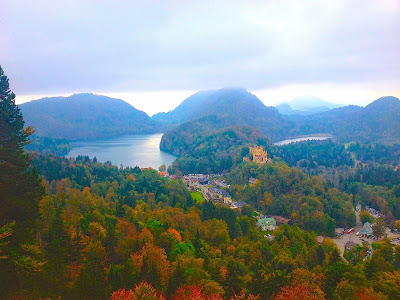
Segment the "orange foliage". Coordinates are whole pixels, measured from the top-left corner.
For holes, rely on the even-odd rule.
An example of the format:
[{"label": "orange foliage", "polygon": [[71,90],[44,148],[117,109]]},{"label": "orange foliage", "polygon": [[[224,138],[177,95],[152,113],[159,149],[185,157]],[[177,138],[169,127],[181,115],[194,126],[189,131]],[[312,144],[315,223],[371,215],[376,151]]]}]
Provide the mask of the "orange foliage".
[{"label": "orange foliage", "polygon": [[221,267],[221,274],[222,280],[226,280],[227,272],[227,271],[226,267],[222,266],[224,267]]},{"label": "orange foliage", "polygon": [[326,299],[317,292],[315,292],[311,285],[307,283],[303,283],[298,285],[287,286],[281,289],[281,290],[274,299],[277,300],[319,300]]},{"label": "orange foliage", "polygon": [[[133,264],[137,270],[141,270],[144,263],[148,266],[148,270],[154,270],[160,277],[163,286],[166,286],[170,273],[170,263],[168,260],[164,249],[158,247],[150,243],[146,243],[139,252],[131,254],[131,259]],[[142,274],[143,276],[147,274]]]},{"label": "orange foliage", "polygon": [[143,228],[141,233],[139,234],[138,239],[139,240],[141,244],[149,243],[154,241],[154,237],[150,231],[146,228]]},{"label": "orange foliage", "polygon": [[182,242],[182,238],[180,232],[175,229],[170,228],[170,229],[167,230],[170,234],[174,236],[174,238],[180,242]]},{"label": "orange foliage", "polygon": [[136,180],[136,178],[132,175],[134,174],[129,174],[127,178],[128,182],[129,181],[135,182]]},{"label": "orange foliage", "polygon": [[171,300],[223,300],[222,296],[220,294],[214,295],[215,294],[207,295],[202,292],[203,287],[199,286],[184,286],[179,288],[171,298]]},{"label": "orange foliage", "polygon": [[378,300],[387,299],[386,297],[382,297],[382,295],[380,294],[375,293],[373,289],[371,288],[364,288],[362,289],[358,289],[355,294],[356,298],[356,299],[363,300]]}]

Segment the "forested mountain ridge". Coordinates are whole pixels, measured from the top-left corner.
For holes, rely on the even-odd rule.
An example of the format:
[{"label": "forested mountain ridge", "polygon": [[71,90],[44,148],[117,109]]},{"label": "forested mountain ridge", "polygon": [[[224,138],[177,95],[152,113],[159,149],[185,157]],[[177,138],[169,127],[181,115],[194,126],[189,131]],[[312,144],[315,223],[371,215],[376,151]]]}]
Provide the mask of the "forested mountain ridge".
[{"label": "forested mountain ridge", "polygon": [[201,109],[203,105],[206,100],[211,94],[215,92],[214,90],[202,90],[204,91],[199,91],[192,95],[186,99],[177,107],[173,110],[169,112],[161,112],[156,114],[151,117],[151,119],[157,121],[171,125],[177,125],[187,121],[193,119],[197,118],[197,111]]},{"label": "forested mountain ridge", "polygon": [[[161,120],[165,124],[169,122],[170,131],[163,136],[166,141],[171,135],[175,136],[181,134],[187,136],[201,130],[207,131],[232,126],[247,126],[258,128],[270,139],[274,141],[288,137],[293,137],[302,135],[323,133],[332,135],[342,142],[359,142],[386,143],[391,144],[400,142],[400,101],[394,97],[383,97],[373,102],[365,108],[352,105],[306,115],[283,115],[275,108],[266,106],[254,95],[244,89],[234,88],[227,88],[214,91],[201,91],[188,98],[174,110],[162,115],[156,115],[155,119]],[[168,143],[163,141],[161,148],[171,152],[178,153],[177,146],[165,147]],[[301,107],[298,98],[296,106]],[[337,105],[326,102],[333,107]],[[174,124],[179,127],[173,128]],[[308,104],[304,103],[304,107]]]},{"label": "forested mountain ridge", "polygon": [[[214,91],[203,91],[199,94],[195,94],[187,99],[173,111],[163,115],[164,122],[174,122],[179,114],[183,114],[183,118],[179,119],[180,121],[174,123],[177,125],[187,122],[191,122],[200,119],[204,127],[217,128],[221,128],[229,126],[251,126],[259,129],[273,139],[282,137],[282,130],[286,130],[290,123],[280,114],[276,108],[266,106],[254,95],[242,88],[225,88]],[[159,120],[160,114],[154,119]],[[181,130],[186,126],[181,126],[179,130]]]},{"label": "forested mountain ridge", "polygon": [[395,143],[400,141],[400,101],[394,97],[382,97],[364,108],[356,106],[350,106],[332,109],[328,111],[305,116],[295,115],[282,115],[275,107],[267,107],[254,95],[244,89],[236,88],[226,88],[218,90],[201,91],[188,98],[174,110],[168,113],[157,114],[151,118],[145,113],[136,109],[122,100],[91,94],[76,94],[69,97],[59,97],[45,98],[19,105],[27,125],[34,127],[38,136],[75,140],[104,138],[127,134],[140,134],[160,132],[170,129],[187,134],[189,129],[194,127],[184,123],[196,121],[196,127],[200,124],[204,130],[217,129],[233,126],[248,126],[257,128],[273,141],[289,137],[308,134],[327,133],[344,142],[372,142]]},{"label": "forested mountain ridge", "polygon": [[380,98],[376,100],[364,108],[357,106],[350,106],[333,109],[329,111],[309,116],[291,116],[292,120],[297,124],[296,129],[291,133],[294,135],[319,133],[323,132],[333,134],[340,142],[349,142],[353,141],[371,143],[381,142],[391,144],[400,142],[400,101],[398,98],[389,96]]},{"label": "forested mountain ridge", "polygon": [[243,147],[247,147],[247,154],[249,150],[247,146],[260,145],[267,147],[271,144],[267,138],[259,129],[245,126],[236,126],[226,127],[218,130],[209,128],[205,129],[200,122],[195,122],[186,123],[180,126],[189,126],[188,131],[173,130],[167,137],[163,136],[160,145],[160,149],[180,156],[173,165],[185,174],[192,173],[218,173],[229,170],[238,160],[242,160],[241,152]]},{"label": "forested mountain ridge", "polygon": [[126,134],[139,134],[160,132],[160,126],[154,121],[144,112],[136,109],[122,100],[88,93],[74,94],[68,97],[52,97],[40,99],[19,105],[24,117],[25,123],[35,128],[37,135],[55,138],[65,138],[71,140],[80,140],[87,139],[104,138]]}]

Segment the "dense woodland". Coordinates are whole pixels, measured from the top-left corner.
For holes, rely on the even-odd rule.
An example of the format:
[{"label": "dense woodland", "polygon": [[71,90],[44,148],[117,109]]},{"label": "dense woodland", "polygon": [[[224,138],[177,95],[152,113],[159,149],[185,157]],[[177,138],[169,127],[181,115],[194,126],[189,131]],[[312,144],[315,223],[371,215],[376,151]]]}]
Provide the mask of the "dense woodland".
[{"label": "dense woodland", "polygon": [[[303,229],[310,231],[314,231],[329,236],[334,236],[336,227],[353,227],[356,223],[356,219],[353,208],[353,200],[351,196],[334,188],[328,188],[320,178],[316,177],[309,177],[301,171],[293,167],[291,168],[283,163],[269,163],[260,167],[255,164],[249,164],[243,163],[233,169],[227,176],[232,186],[231,191],[235,198],[242,200],[252,205],[253,207],[267,215],[280,215],[291,219]],[[255,186],[243,185],[250,177],[257,178],[257,182]]]},{"label": "dense woodland", "polygon": [[[375,242],[373,254],[366,259],[367,245],[359,246],[341,256],[339,250],[329,236],[319,245],[316,235],[332,236],[335,226],[352,226],[355,221],[353,206],[359,202],[383,210],[389,222],[399,217],[399,203],[398,148],[380,148],[358,145],[347,148],[332,142],[309,144],[308,151],[302,143],[275,150],[263,136],[246,128],[229,128],[202,135],[192,141],[193,147],[172,167],[175,174],[200,168],[199,161],[203,156],[211,171],[227,171],[226,178],[231,184],[230,191],[235,199],[248,203],[242,212],[208,202],[197,204],[179,178],[172,180],[162,177],[155,170],[135,168],[119,168],[109,163],[103,164],[84,156],[68,159],[50,155],[34,154],[24,151],[33,132],[32,128],[26,127],[6,77],[0,67],[0,289],[2,298],[11,299],[249,299],[400,299],[400,246],[393,247],[387,239]],[[293,219],[293,226],[283,225],[273,232],[273,239],[266,239],[256,226],[253,209],[269,214],[279,214]],[[250,144],[263,144],[273,157],[273,162],[261,165],[242,162]],[[304,158],[286,153],[285,149],[311,154]],[[308,175],[315,165],[323,167],[317,177]],[[304,171],[296,168],[302,158],[314,163],[301,165]],[[250,177],[257,178],[255,186],[247,185]],[[388,154],[386,158],[371,154],[375,151]],[[336,161],[330,162],[328,157],[337,157]],[[382,174],[382,179],[376,178],[375,173]],[[336,182],[330,180],[331,176],[339,178]],[[229,163],[223,164],[230,157]]]},{"label": "dense woodland", "polygon": [[261,145],[267,148],[270,143],[263,133],[255,128],[240,126],[228,127],[218,130],[213,130],[200,126],[202,125],[193,122],[189,128],[185,126],[184,131],[177,130],[175,135],[167,139],[163,138],[160,145],[161,149],[175,149],[174,154],[181,156],[175,161],[171,172],[179,171],[185,174],[192,173],[220,173],[229,171],[233,165],[241,161],[249,151],[248,145]]},{"label": "dense woodland", "polygon": [[44,154],[51,154],[61,156],[68,154],[71,148],[68,140],[64,139],[56,139],[48,137],[44,137],[35,135],[33,135],[29,144],[25,146],[25,149],[31,152],[38,152]]},{"label": "dense woodland", "polygon": [[142,111],[136,109],[124,101],[104,96],[87,93],[75,94],[68,97],[53,97],[36,100],[19,105],[24,118],[27,123],[35,128],[36,134],[42,137],[49,137],[54,139],[83,140],[107,138],[128,134],[144,134],[161,132],[162,126],[151,120],[149,116]]}]

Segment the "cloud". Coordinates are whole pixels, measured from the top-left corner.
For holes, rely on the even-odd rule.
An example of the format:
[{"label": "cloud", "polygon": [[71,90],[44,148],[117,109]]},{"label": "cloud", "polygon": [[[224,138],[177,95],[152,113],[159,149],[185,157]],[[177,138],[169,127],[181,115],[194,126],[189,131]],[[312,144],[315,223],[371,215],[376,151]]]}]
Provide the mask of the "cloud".
[{"label": "cloud", "polygon": [[278,89],[285,86],[333,84],[337,86],[352,84],[360,86],[375,83],[393,90],[393,82],[400,79],[400,4],[397,0],[333,1],[136,1],[33,1],[7,0],[0,3],[0,62],[8,75],[14,91],[20,95],[39,94],[61,94],[85,91],[116,93],[132,93],[207,89],[228,86],[241,86],[253,90]]}]

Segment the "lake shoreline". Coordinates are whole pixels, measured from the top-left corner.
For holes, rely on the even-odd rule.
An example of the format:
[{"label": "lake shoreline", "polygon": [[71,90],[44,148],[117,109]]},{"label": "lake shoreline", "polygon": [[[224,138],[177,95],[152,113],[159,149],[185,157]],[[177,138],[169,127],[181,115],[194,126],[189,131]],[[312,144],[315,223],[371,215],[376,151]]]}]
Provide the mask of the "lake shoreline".
[{"label": "lake shoreline", "polygon": [[299,136],[292,138],[288,138],[284,140],[279,141],[274,143],[275,146],[282,146],[287,145],[291,143],[314,140],[322,140],[333,139],[333,136],[328,134],[316,134],[314,135],[307,135]]},{"label": "lake shoreline", "polygon": [[118,166],[122,165],[126,167],[133,167],[138,166],[142,168],[147,168],[149,167],[157,169],[163,164],[167,166],[172,165],[172,163],[177,157],[164,151],[160,150],[159,146],[163,133],[159,133],[155,134],[125,135],[112,138],[78,141],[70,143],[71,149],[65,157],[70,158],[80,156],[89,156],[92,160],[95,156],[99,162],[104,162],[111,161],[112,164]]}]

